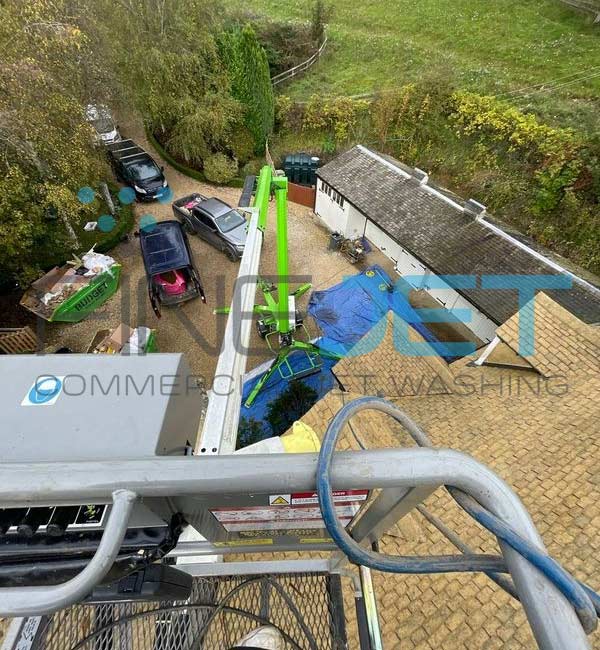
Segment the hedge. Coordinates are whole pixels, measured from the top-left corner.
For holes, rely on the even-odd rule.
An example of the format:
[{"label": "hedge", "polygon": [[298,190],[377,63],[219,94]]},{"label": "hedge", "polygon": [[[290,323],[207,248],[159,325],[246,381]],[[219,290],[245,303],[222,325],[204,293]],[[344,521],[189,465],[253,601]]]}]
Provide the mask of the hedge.
[{"label": "hedge", "polygon": [[122,241],[125,235],[133,229],[134,223],[134,216],[133,205],[122,205],[119,209],[116,221],[117,221],[116,227],[108,234],[106,238],[96,245],[95,250],[101,253],[106,253]]},{"label": "hedge", "polygon": [[[79,253],[86,253],[95,243],[95,250],[100,253],[107,253],[120,243],[128,232],[132,231],[134,224],[134,216],[133,205],[119,205],[117,209],[116,222],[115,228],[108,233],[103,233],[97,230],[87,232],[83,231],[79,237],[80,248]],[[63,252],[57,254],[50,246],[48,251],[40,256],[39,267],[45,271],[57,266],[62,266],[71,258],[74,251],[66,254]],[[111,186],[111,194],[114,196],[113,186]],[[80,227],[88,220],[86,219],[81,222]],[[104,211],[100,211],[98,215],[106,213]]]},{"label": "hedge", "polygon": [[[162,146],[148,128],[144,129],[150,143],[161,157],[172,167],[181,173],[189,177],[204,183],[213,184],[208,181],[203,173],[199,170],[190,168],[176,161]],[[237,187],[242,188],[244,185],[244,178],[236,177],[225,185],[232,187]]]}]

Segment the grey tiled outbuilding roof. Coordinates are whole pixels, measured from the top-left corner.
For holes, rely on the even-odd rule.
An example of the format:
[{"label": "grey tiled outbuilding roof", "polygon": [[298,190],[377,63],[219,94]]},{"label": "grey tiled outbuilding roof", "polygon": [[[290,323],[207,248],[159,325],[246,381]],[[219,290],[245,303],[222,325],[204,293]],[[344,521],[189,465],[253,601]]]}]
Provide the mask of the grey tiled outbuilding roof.
[{"label": "grey tiled outbuilding roof", "polygon": [[[517,290],[484,289],[480,287],[481,276],[498,275],[535,275],[558,276],[561,272],[548,261],[499,232],[497,226],[487,223],[464,211],[456,198],[446,191],[422,184],[407,171],[407,167],[358,145],[344,153],[319,169],[317,175],[340,194],[359,211],[438,275],[477,275],[477,288],[459,290],[467,299],[495,322],[501,325],[518,310]],[[556,301],[586,323],[600,322],[600,290],[586,282],[574,278],[570,289],[543,289]]]}]

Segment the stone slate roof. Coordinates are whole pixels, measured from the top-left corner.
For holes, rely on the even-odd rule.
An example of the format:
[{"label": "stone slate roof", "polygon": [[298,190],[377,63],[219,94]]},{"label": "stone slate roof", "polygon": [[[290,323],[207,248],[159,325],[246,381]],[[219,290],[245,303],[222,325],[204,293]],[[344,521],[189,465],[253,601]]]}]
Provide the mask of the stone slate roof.
[{"label": "stone slate roof", "polygon": [[[361,146],[356,146],[319,169],[317,175],[336,190],[352,205],[438,275],[455,275],[470,274],[478,276],[477,289],[456,289],[481,311],[499,325],[507,320],[518,310],[517,290],[480,289],[480,277],[486,275],[560,275],[557,270],[527,250],[518,246],[462,210],[462,206],[454,203],[445,192],[420,183],[417,179],[407,174],[405,166],[394,166],[389,157],[385,159]],[[571,289],[544,290],[557,302],[586,323],[600,322],[600,292],[574,280]]]},{"label": "stone slate roof", "polygon": [[[393,401],[430,434],[434,446],[466,452],[492,469],[514,489],[529,511],[552,556],[592,588],[600,589],[600,438],[597,431],[600,414],[600,378],[597,355],[590,346],[598,339],[598,328],[583,324],[540,293],[535,300],[536,356],[528,358],[536,367],[528,369],[471,366],[474,357],[465,357],[439,371],[441,361],[432,357],[411,357],[398,351],[391,336],[383,338],[378,348],[360,356],[343,358],[333,369],[347,392],[331,391],[300,419],[321,438],[335,414],[344,404],[361,395],[379,395]],[[374,572],[373,577],[385,647],[407,650],[456,650],[491,649],[530,650],[536,646],[521,606],[481,573],[404,576]],[[380,552],[395,555],[429,555],[457,552],[421,513],[413,510],[380,540]],[[338,449],[374,449],[415,446],[401,425],[377,411],[361,411],[341,431]],[[437,490],[423,505],[478,552],[497,553],[497,546],[491,535],[469,518],[443,490]],[[516,345],[515,318],[499,329],[497,334]],[[600,630],[589,638],[591,647],[600,648]],[[353,617],[352,590],[348,588],[347,616]],[[356,638],[350,636],[350,647],[358,647]],[[350,635],[356,627],[349,625]]]},{"label": "stone slate roof", "polygon": [[584,324],[573,315],[548,297],[544,292],[539,292],[534,300],[533,306],[534,316],[534,327],[528,328],[523,332],[519,332],[519,311],[497,330],[497,336],[514,350],[518,355],[520,343],[528,344],[533,353],[524,357],[535,370],[545,377],[565,376],[575,371],[600,376],[600,328]]},{"label": "stone slate roof", "polygon": [[[361,364],[367,363],[370,368],[375,368],[377,376],[366,374],[362,376],[363,382],[360,392],[367,394],[376,394],[384,390],[386,394],[417,395],[423,391],[423,387],[427,385],[427,394],[446,393],[454,378],[450,372],[448,364],[431,348],[427,344],[424,339],[412,326],[408,325],[410,340],[418,343],[422,352],[424,346],[429,347],[429,353],[412,356],[405,354],[399,355],[394,344],[394,328],[396,316],[389,312],[386,317],[386,331],[383,339],[374,347],[374,340],[368,334],[354,345],[347,356],[336,363],[333,371],[340,385],[345,387],[347,382],[355,390],[357,377],[361,375]],[[399,356],[402,364],[396,362]]]}]

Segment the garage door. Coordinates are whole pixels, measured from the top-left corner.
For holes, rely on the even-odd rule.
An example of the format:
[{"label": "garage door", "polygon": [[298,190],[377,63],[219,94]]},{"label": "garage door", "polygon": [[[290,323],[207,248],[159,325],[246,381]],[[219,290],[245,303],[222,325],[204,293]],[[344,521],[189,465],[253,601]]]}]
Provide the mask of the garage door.
[{"label": "garage door", "polygon": [[427,290],[429,294],[437,300],[441,305],[447,309],[452,309],[457,301],[459,294],[447,284],[441,281],[439,277],[431,275],[430,277],[426,278],[423,288]]},{"label": "garage door", "polygon": [[397,266],[401,253],[401,246],[386,234],[372,222],[368,221],[365,230],[365,235],[369,241],[373,243],[378,248]]},{"label": "garage door", "polygon": [[426,266],[425,266],[417,260],[407,251],[400,247],[399,258],[396,264],[396,268],[398,273],[403,276],[406,281],[412,286],[418,289],[422,288],[430,273]]}]

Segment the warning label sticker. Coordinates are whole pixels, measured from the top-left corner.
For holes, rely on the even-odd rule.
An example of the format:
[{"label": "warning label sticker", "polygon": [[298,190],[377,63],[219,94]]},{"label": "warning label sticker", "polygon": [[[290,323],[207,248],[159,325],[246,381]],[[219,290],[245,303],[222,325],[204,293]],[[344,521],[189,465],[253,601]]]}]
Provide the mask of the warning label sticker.
[{"label": "warning label sticker", "polygon": [[283,495],[269,495],[269,505],[291,505],[291,494],[285,494]]},{"label": "warning label sticker", "polygon": [[[344,491],[333,491],[333,497],[334,503],[353,503],[359,501],[365,501],[368,496],[368,490],[346,490]],[[318,504],[318,496],[316,492],[307,492],[305,493],[296,493],[291,495],[291,504],[295,505]]]},{"label": "warning label sticker", "polygon": [[[228,532],[251,530],[258,528],[262,530],[285,529],[298,528],[300,524],[303,528],[323,528],[323,523],[319,507],[311,507],[288,508],[274,507],[259,507],[236,510],[232,509],[224,510],[212,510],[213,514]],[[353,504],[336,507],[339,519],[344,523],[349,523],[358,510],[358,506]]]},{"label": "warning label sticker", "polygon": [[[270,495],[269,500],[269,505],[219,508],[212,509],[211,513],[227,532],[270,531],[295,531],[299,529],[312,530],[324,528],[316,492],[306,493]],[[368,490],[334,491],[334,500],[338,517],[344,526],[349,524],[359,510],[361,504],[368,498]]]}]

